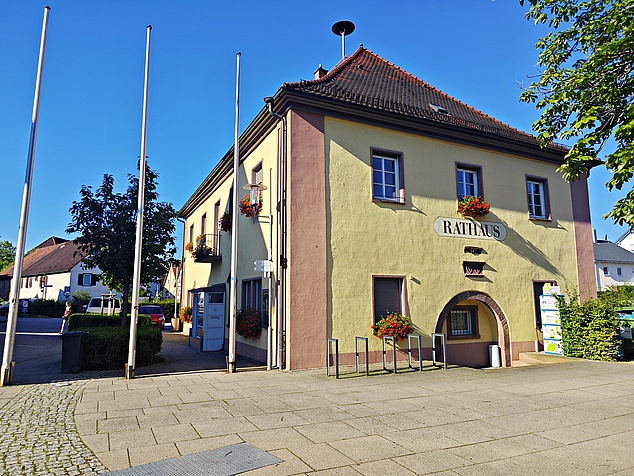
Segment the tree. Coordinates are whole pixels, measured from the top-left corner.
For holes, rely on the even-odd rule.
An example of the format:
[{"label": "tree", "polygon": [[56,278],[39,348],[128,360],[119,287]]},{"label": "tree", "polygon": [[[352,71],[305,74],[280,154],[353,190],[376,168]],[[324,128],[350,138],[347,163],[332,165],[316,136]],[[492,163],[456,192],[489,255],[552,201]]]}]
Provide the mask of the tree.
[{"label": "tree", "polygon": [[[532,126],[543,144],[559,139],[576,141],[565,157],[565,162],[559,169],[566,180],[575,180],[596,165],[604,164],[612,176],[606,185],[609,190],[621,190],[632,179],[634,166],[634,0],[528,0],[530,7],[525,17],[539,23],[548,24],[553,30],[535,44],[539,51],[538,66],[542,70],[536,81],[521,93],[520,101],[535,102],[542,115]],[[634,191],[631,186],[625,197],[621,198],[604,218],[610,218],[620,225],[627,224],[634,227]],[[601,160],[599,155],[611,137],[617,146]]]},{"label": "tree", "polygon": [[16,255],[16,247],[12,245],[9,241],[5,240],[0,241],[0,270],[2,270],[8,266],[14,264]]},{"label": "tree", "polygon": [[[103,282],[111,289],[121,291],[123,295],[122,316],[126,316],[128,299],[134,272],[137,200],[138,202],[138,177],[128,175],[129,186],[124,194],[114,193],[114,180],[112,175],[105,174],[100,188],[93,192],[92,187],[83,185],[80,191],[80,201],[74,201],[70,209],[72,219],[66,230],[67,233],[81,233],[75,240],[84,256],[83,261],[88,267],[99,267],[103,272]],[[141,283],[149,283],[152,278],[164,275],[175,252],[174,224],[175,211],[171,203],[159,202],[156,190],[158,174],[147,167],[144,212],[143,240],[141,266]]]}]

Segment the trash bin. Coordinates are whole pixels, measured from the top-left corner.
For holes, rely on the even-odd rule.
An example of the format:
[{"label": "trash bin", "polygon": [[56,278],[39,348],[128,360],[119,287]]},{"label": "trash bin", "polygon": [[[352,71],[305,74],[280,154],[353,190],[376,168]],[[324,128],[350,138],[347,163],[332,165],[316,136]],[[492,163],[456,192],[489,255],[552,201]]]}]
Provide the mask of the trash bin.
[{"label": "trash bin", "polygon": [[81,365],[84,343],[85,336],[88,332],[82,332],[78,331],[76,332],[68,332],[62,335],[62,373],[78,373],[81,369]]},{"label": "trash bin", "polygon": [[499,345],[489,345],[489,352],[490,366],[496,368],[501,367],[501,362],[500,349]]}]

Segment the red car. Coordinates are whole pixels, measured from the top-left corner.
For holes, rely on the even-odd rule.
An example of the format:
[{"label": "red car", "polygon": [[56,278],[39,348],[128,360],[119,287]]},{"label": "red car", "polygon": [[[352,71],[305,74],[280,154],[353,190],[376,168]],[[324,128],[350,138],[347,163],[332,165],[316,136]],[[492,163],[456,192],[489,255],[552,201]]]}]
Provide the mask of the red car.
[{"label": "red car", "polygon": [[163,312],[160,306],[154,305],[143,305],[139,307],[139,314],[144,314],[150,316],[152,320],[152,324],[159,326],[162,329],[164,329],[165,320]]}]

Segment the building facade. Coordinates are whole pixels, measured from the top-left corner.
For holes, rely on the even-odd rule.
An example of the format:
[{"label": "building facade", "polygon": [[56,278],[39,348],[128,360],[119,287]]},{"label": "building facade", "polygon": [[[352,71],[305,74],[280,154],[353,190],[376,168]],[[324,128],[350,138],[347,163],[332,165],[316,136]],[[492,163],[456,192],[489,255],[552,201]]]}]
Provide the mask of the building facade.
[{"label": "building facade", "polygon": [[[20,299],[52,299],[62,301],[72,298],[72,293],[79,290],[89,293],[91,297],[97,297],[109,293],[108,288],[101,281],[101,270],[97,268],[87,268],[83,263],[79,247],[69,240],[56,237],[51,237],[39,245],[31,252],[24,257],[21,284],[19,293]],[[7,295],[8,299],[15,266],[11,265],[0,272],[0,279],[6,283]]]},{"label": "building facade", "polygon": [[[381,341],[372,335],[371,325],[389,312],[410,315],[416,333],[422,337],[425,356],[429,358],[432,332],[446,334],[448,362],[479,367],[489,364],[488,345],[500,345],[502,364],[507,366],[523,352],[539,348],[538,298],[545,283],[577,287],[583,297],[596,296],[592,237],[586,180],[567,184],[556,171],[567,150],[558,146],[540,147],[535,138],[502,123],[454,99],[362,47],[328,72],[318,68],[314,80],[283,84],[240,137],[239,194],[244,186],[262,184],[262,207],[257,221],[238,213],[238,239],[237,308],[261,310],[263,331],[258,339],[237,338],[237,354],[271,362],[284,370],[325,366],[327,338],[338,338],[342,362],[354,363],[355,337],[369,337],[372,361],[381,360]],[[190,304],[194,311],[194,335],[200,338],[203,351],[227,347],[231,232],[221,231],[223,214],[232,212],[233,150],[226,154],[179,211],[191,252],[184,252],[181,304]],[[485,217],[465,217],[457,212],[460,198],[481,196],[491,207]],[[271,280],[254,268],[254,261],[271,259]]]},{"label": "building facade", "polygon": [[603,240],[599,240],[594,244],[595,254],[595,262],[597,281],[597,287],[599,291],[604,290],[612,286],[629,285],[634,285],[634,254],[623,247],[609,241]]}]

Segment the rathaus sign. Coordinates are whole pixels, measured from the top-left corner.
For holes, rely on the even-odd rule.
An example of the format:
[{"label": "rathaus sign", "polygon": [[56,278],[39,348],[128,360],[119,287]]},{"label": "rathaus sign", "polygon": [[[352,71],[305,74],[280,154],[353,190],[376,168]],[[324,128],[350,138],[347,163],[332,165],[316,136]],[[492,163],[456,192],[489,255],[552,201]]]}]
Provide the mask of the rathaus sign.
[{"label": "rathaus sign", "polygon": [[468,238],[475,238],[501,241],[505,240],[507,232],[505,226],[499,222],[484,222],[452,218],[438,217],[434,223],[434,229],[438,235],[447,237]]}]

